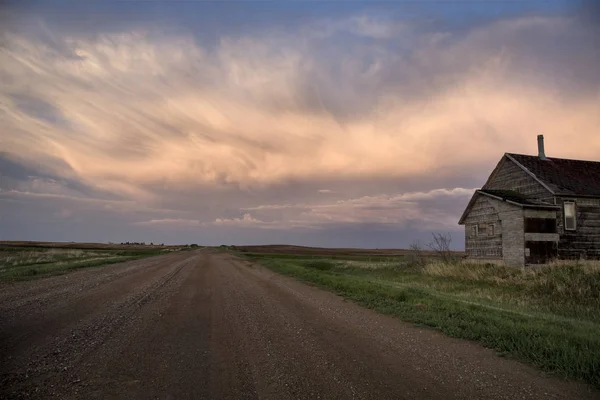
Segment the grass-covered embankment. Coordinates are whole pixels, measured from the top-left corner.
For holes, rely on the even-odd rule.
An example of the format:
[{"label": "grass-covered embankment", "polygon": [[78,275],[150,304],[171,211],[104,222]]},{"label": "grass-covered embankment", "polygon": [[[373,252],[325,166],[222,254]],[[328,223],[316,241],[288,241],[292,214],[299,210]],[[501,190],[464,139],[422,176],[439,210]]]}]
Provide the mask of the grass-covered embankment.
[{"label": "grass-covered embankment", "polygon": [[382,313],[393,315],[405,320],[437,329],[451,336],[478,341],[485,346],[566,378],[579,379],[600,387],[600,263],[560,263],[539,268],[522,269],[489,265],[432,263],[422,266],[411,265],[407,258],[400,257],[365,260],[347,260],[319,258],[244,255],[260,262],[272,270],[332,291],[348,299]]}]

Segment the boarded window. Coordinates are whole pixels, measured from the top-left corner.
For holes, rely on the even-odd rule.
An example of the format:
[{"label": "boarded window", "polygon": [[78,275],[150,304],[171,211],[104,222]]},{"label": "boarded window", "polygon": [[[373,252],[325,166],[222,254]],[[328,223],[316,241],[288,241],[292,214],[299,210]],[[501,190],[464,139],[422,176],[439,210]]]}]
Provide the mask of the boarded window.
[{"label": "boarded window", "polygon": [[524,228],[526,233],[556,233],[557,229],[556,218],[525,218],[524,224]]},{"label": "boarded window", "polygon": [[567,230],[575,230],[576,228],[576,210],[575,203],[571,201],[567,202],[564,202],[564,207],[565,229]]},{"label": "boarded window", "polygon": [[479,224],[478,229],[478,235],[486,235],[487,230],[485,229],[487,228],[486,224]]},{"label": "boarded window", "polygon": [[478,227],[477,225],[473,225],[471,228],[471,235],[472,237],[476,237],[478,234]]},{"label": "boarded window", "polygon": [[489,236],[494,236],[495,234],[495,225],[493,224],[489,224],[487,229],[488,235]]}]

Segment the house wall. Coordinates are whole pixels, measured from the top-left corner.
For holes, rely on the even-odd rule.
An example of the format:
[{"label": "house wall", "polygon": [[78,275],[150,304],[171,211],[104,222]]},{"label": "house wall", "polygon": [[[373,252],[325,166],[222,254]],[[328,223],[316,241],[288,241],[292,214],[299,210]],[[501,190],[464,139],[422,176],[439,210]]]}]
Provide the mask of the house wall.
[{"label": "house wall", "polygon": [[501,160],[486,182],[482,189],[499,190],[512,190],[535,199],[546,201],[552,203],[554,199],[553,195],[542,185],[535,179],[516,164],[505,156]]},{"label": "house wall", "polygon": [[[556,197],[556,203],[561,206],[557,213],[557,229],[560,237],[558,245],[558,252],[559,258],[568,259],[581,258],[600,259],[600,199],[569,197]],[[568,231],[564,229],[564,213],[563,202],[566,200],[571,200],[576,202],[576,231]]]},{"label": "house wall", "polygon": [[[497,211],[491,202],[495,200],[481,195],[479,195],[464,222],[465,226],[465,250],[469,259],[492,260],[502,260],[502,231],[501,222]],[[490,224],[494,224],[494,235],[489,235],[488,232],[475,236],[471,234],[472,228],[475,224],[486,226]]]},{"label": "house wall", "polygon": [[[479,195],[473,206],[464,221],[465,227],[465,249],[469,260],[474,261],[478,260],[496,262],[501,261],[508,265],[523,266],[525,261],[524,214],[523,208],[483,195]],[[491,224],[495,224],[495,231],[493,236],[485,235],[471,236],[471,227],[475,224]]]},{"label": "house wall", "polygon": [[[525,250],[524,227],[523,209],[517,207],[507,208],[503,207],[505,209],[499,213],[502,223],[502,249],[504,262],[508,265],[522,266],[525,262]],[[502,206],[506,206],[505,202]]]},{"label": "house wall", "polygon": [[529,218],[556,218],[557,215],[556,210],[549,210],[529,209],[525,209],[524,212],[524,217]]},{"label": "house wall", "polygon": [[524,240],[527,241],[547,241],[558,242],[559,240],[559,234],[555,233],[524,233]]}]

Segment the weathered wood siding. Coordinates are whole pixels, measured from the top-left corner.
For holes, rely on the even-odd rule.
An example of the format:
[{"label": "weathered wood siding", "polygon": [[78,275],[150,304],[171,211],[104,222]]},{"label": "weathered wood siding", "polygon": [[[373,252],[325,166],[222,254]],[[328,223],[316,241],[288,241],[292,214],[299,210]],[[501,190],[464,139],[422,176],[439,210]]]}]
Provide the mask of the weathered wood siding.
[{"label": "weathered wood siding", "polygon": [[[573,197],[567,198],[557,197],[556,201],[561,207],[557,214],[557,226],[560,237],[558,245],[558,250],[559,258],[569,259],[578,258],[583,258],[600,259],[600,199],[582,198]],[[576,231],[571,231],[565,230],[564,225],[564,213],[563,202],[567,200],[575,201],[576,205]]]},{"label": "weathered wood siding", "polygon": [[[600,199],[595,198],[567,197],[554,196],[549,190],[505,155],[499,162],[483,187],[490,190],[513,190],[533,199],[545,201],[560,206],[558,210],[542,210],[524,209],[480,194],[465,221],[465,248],[470,259],[501,259],[508,265],[525,265],[526,243],[545,242],[558,242],[558,257],[562,259],[585,258],[600,259]],[[556,217],[556,233],[544,232],[525,232],[525,218],[533,218],[550,219]],[[564,211],[563,203],[566,200],[576,201],[576,231],[565,231]],[[494,223],[496,228],[493,236],[481,235],[475,237],[471,236],[471,227],[477,223],[487,224]],[[528,220],[528,226],[536,222]]]},{"label": "weathered wood siding", "polygon": [[[525,259],[524,216],[523,208],[482,195],[479,195],[465,220],[465,248],[468,258],[472,260],[501,260],[508,265],[524,265]],[[476,224],[495,224],[494,235],[472,235],[472,227]]]},{"label": "weathered wood siding", "polygon": [[556,210],[551,209],[551,210],[529,209],[524,209],[524,216],[527,218],[556,218],[557,215]]},{"label": "weathered wood siding", "polygon": [[[465,220],[465,249],[468,257],[474,259],[502,259],[502,233],[501,222],[497,210],[491,203],[492,199],[479,195],[472,208]],[[488,227],[489,224],[494,224],[494,235],[489,235],[487,231],[483,234],[472,236],[472,227],[475,225]]]},{"label": "weathered wood siding", "polygon": [[554,200],[553,195],[540,183],[511,160],[504,156],[492,173],[485,184],[482,189],[499,190],[513,190],[529,197],[550,202]]},{"label": "weathered wood siding", "polygon": [[502,248],[504,262],[509,265],[521,266],[525,264],[525,247],[523,210],[518,207],[514,207],[511,209],[507,209],[500,214],[502,221]]}]

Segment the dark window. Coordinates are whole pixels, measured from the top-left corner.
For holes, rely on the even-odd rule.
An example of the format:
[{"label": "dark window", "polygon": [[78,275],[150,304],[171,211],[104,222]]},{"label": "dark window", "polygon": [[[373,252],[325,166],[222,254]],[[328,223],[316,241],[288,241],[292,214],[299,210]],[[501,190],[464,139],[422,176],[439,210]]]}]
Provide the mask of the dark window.
[{"label": "dark window", "polygon": [[567,230],[575,230],[576,228],[576,210],[575,203],[571,201],[565,202],[564,203],[564,207],[565,229]]},{"label": "dark window", "polygon": [[557,257],[557,243],[549,241],[528,241],[525,243],[526,257],[526,264],[542,264],[547,263],[551,261]]},{"label": "dark window", "polygon": [[525,218],[525,233],[556,233],[557,229],[556,218]]},{"label": "dark window", "polygon": [[485,236],[487,231],[486,232],[487,225],[485,224],[479,224],[478,229],[478,235],[480,235]]},{"label": "dark window", "polygon": [[472,237],[476,237],[478,234],[478,227],[477,225],[473,225],[471,228],[471,235]]}]

